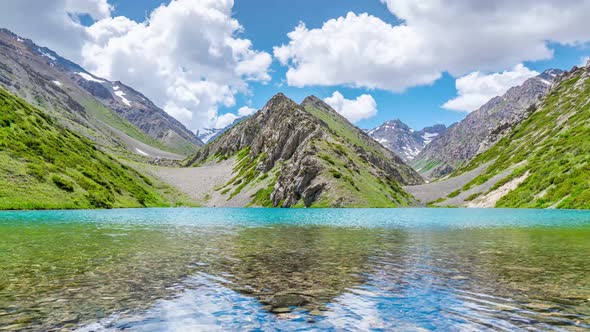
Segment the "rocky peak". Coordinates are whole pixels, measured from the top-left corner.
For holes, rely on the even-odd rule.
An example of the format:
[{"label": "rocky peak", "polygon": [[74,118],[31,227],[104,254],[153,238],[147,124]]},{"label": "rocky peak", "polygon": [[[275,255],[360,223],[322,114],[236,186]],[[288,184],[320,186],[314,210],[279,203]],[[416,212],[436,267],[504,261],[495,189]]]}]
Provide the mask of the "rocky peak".
[{"label": "rocky peak", "polygon": [[319,98],[314,95],[310,95],[303,100],[301,104],[305,104],[312,103],[310,104],[322,103],[326,103],[321,99]]},{"label": "rocky peak", "polygon": [[447,128],[444,124],[434,124],[436,125],[426,127],[421,130],[421,132],[426,133],[434,133],[441,134],[448,129]]},{"label": "rocky peak", "polygon": [[399,156],[407,162],[411,161],[432,139],[441,133],[447,128],[443,125],[437,125],[425,128],[419,131],[415,131],[399,119],[393,119],[385,122],[381,125],[369,131],[368,134],[374,139],[380,143],[385,147]]},{"label": "rocky peak", "polygon": [[318,107],[327,108],[331,108],[330,106],[321,99],[313,95],[310,95],[303,100],[301,104],[302,106],[309,105],[313,105]]},{"label": "rocky peak", "polygon": [[383,195],[383,204],[395,204],[412,200],[399,188],[399,183],[408,184],[422,183],[422,179],[408,166],[394,155],[368,137],[365,133],[347,121],[317,97],[310,96],[300,105],[280,93],[271,98],[261,110],[232,128],[204,147],[189,161],[189,165],[211,162],[216,158],[227,159],[236,156],[236,172],[228,185],[229,191],[234,183],[243,187],[257,182],[251,178],[259,176],[273,182],[266,198],[270,205],[287,207],[297,204],[311,205],[322,197],[332,206],[357,205],[365,203],[354,203],[376,194],[363,191],[357,183],[368,182],[377,187],[385,186],[376,196]]},{"label": "rocky peak", "polygon": [[309,107],[313,107],[324,112],[336,117],[340,120],[345,122],[350,123],[347,119],[331,107],[331,106],[321,99],[313,95],[312,95],[305,98],[301,104],[304,108]]},{"label": "rocky peak", "polygon": [[277,93],[268,101],[262,109],[263,112],[267,112],[272,110],[276,110],[286,108],[291,108],[299,106],[296,102],[287,97],[282,93]]},{"label": "rocky peak", "polygon": [[399,119],[395,119],[386,122],[381,126],[387,129],[400,130],[409,132],[413,132],[413,128],[412,130],[408,125],[404,123]]},{"label": "rocky peak", "polygon": [[564,73],[564,71],[559,69],[549,69],[544,71],[539,75],[536,77],[550,81],[554,81],[555,80]]}]

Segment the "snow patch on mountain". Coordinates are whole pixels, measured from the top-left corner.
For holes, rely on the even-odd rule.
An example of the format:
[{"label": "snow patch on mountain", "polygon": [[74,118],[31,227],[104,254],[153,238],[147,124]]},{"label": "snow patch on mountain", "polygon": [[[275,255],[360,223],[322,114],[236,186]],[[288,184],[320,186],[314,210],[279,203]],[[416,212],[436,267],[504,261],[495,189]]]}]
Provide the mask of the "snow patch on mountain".
[{"label": "snow patch on mountain", "polygon": [[431,127],[427,127],[419,131],[414,130],[404,123],[399,120],[392,120],[384,123],[380,126],[367,131],[369,135],[382,145],[395,153],[401,157],[407,162],[413,160],[422,150],[422,149],[447,128],[443,125],[436,125]]},{"label": "snow patch on mountain", "polygon": [[125,97],[126,95],[123,91],[119,90],[116,90],[114,93],[120,98],[122,102],[128,106],[131,106],[131,102]]},{"label": "snow patch on mountain", "polygon": [[218,133],[223,129],[221,128],[206,128],[197,132],[197,136],[202,142],[207,143]]},{"label": "snow patch on mountain", "polygon": [[238,118],[232,122],[232,123],[227,126],[223,128],[206,128],[200,131],[197,131],[197,136],[202,142],[207,143],[213,140],[221,135],[226,131],[230,129],[236,125],[249,117],[250,116],[244,116],[239,118]]},{"label": "snow patch on mountain", "polygon": [[54,61],[58,60],[53,56],[50,54],[46,52],[41,49],[38,50],[42,56],[50,59],[53,61]]},{"label": "snow patch on mountain", "polygon": [[424,140],[424,145],[426,145],[430,143],[433,139],[439,135],[439,133],[435,132],[424,132],[424,133],[422,136],[423,142]]},{"label": "snow patch on mountain", "polygon": [[77,72],[76,74],[80,76],[84,79],[88,81],[92,81],[100,83],[104,83],[106,81],[98,79],[89,74],[82,72]]}]

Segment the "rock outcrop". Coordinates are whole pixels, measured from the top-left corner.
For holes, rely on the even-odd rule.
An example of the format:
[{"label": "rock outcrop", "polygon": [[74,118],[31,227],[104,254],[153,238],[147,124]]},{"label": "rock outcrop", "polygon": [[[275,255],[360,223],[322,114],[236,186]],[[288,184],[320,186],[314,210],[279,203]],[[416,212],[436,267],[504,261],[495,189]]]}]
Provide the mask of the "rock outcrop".
[{"label": "rock outcrop", "polygon": [[[399,158],[373,140],[316,97],[308,97],[300,106],[282,94],[277,94],[258,112],[229,130],[217,139],[204,147],[189,161],[188,165],[196,165],[237,156],[235,175],[224,189],[230,196],[246,186],[255,186],[258,182],[266,186],[258,189],[252,205],[284,206],[384,206],[407,205],[412,203],[412,198],[401,190],[400,184],[415,184],[423,182],[420,176],[416,173]],[[369,192],[368,185],[375,187]]]}]

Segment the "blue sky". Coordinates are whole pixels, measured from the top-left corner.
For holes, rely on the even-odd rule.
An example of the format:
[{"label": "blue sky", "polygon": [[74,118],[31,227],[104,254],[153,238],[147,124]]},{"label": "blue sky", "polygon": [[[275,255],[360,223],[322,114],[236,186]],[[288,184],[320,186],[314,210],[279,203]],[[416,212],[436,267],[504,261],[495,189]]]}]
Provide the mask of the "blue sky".
[{"label": "blue sky", "polygon": [[[250,84],[252,96],[237,95],[238,102],[235,107],[223,108],[219,112],[234,111],[251,100],[252,107],[259,108],[275,93],[282,92],[296,101],[300,101],[307,96],[312,94],[322,98],[328,97],[337,89],[349,100],[363,94],[369,93],[377,102],[378,114],[372,118],[359,121],[357,125],[363,128],[374,127],[389,119],[399,118],[411,126],[418,129],[435,123],[443,123],[448,125],[463,118],[468,113],[443,109],[441,105],[456,96],[455,79],[446,73],[431,85],[412,87],[401,93],[378,89],[354,88],[343,86],[314,86],[301,88],[288,86],[284,81],[287,69],[274,60],[271,67],[272,82],[266,83],[254,83]],[[262,50],[272,54],[273,46],[289,42],[287,35],[300,21],[305,23],[308,28],[318,28],[329,19],[346,15],[350,11],[357,13],[368,13],[394,25],[400,22],[379,0],[318,1],[312,0],[285,1],[253,0],[235,0],[233,15],[245,29],[240,37],[250,39],[257,50]],[[580,59],[589,53],[587,47],[566,47],[558,45],[550,45],[554,50],[554,57],[548,60],[524,62],[527,67],[540,72],[549,68],[568,69],[580,63]],[[115,6],[114,15],[122,15],[137,21],[143,21],[148,13],[164,2],[159,0],[135,1],[114,0],[109,2]]]},{"label": "blue sky", "polygon": [[[232,118],[243,107],[261,108],[274,94],[281,92],[298,102],[310,94],[326,99],[338,91],[345,102],[336,106],[337,98],[329,98],[334,107],[362,128],[372,128],[387,120],[398,118],[416,129],[438,123],[450,124],[457,121],[492,97],[548,68],[569,69],[590,54],[590,24],[585,14],[590,12],[590,0],[570,1],[538,0],[506,1],[428,0],[178,0],[172,3],[160,0],[87,0],[83,2],[22,0],[0,1],[0,22],[6,27],[81,64],[91,72],[105,78],[122,81],[136,88],[193,130],[214,125]],[[361,103],[356,99],[364,95],[376,103]],[[151,13],[158,7],[165,9],[155,19]],[[301,21],[306,26],[297,28]],[[251,44],[239,44],[245,40]]]}]

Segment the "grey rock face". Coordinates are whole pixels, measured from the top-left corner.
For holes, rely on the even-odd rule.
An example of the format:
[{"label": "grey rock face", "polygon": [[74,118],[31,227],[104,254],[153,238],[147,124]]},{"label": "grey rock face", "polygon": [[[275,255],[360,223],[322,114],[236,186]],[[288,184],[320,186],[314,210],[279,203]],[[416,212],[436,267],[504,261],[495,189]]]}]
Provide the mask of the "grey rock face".
[{"label": "grey rock face", "polygon": [[321,170],[317,156],[305,155],[302,147],[313,138],[323,136],[318,122],[299,105],[281,94],[277,94],[258,112],[248,119],[227,132],[219,139],[201,149],[190,162],[190,164],[204,161],[212,155],[232,155],[245,148],[250,146],[250,156],[252,160],[264,152],[267,157],[256,168],[261,171],[266,172],[272,169],[279,160],[289,160],[288,164],[284,165],[271,198],[277,206],[281,201],[286,207],[294,204],[302,197],[307,197],[306,190]]},{"label": "grey rock face", "polygon": [[535,77],[526,80],[522,85],[511,88],[502,96],[494,97],[480,108],[469,114],[466,118],[450,127],[446,132],[436,138],[422,150],[412,163],[419,172],[431,178],[440,178],[450,173],[458,166],[470,160],[478,154],[485,151],[508,133],[511,129],[530,115],[535,106],[548,91],[553,83],[558,80],[563,71],[555,69],[550,69]]},{"label": "grey rock face", "polygon": [[99,98],[102,99],[109,99],[113,98],[111,92],[100,83],[93,81],[89,81],[82,79],[78,81],[77,80],[78,85],[87,91],[94,96]]},{"label": "grey rock face", "polygon": [[419,131],[415,131],[400,120],[397,119],[388,121],[368,132],[369,135],[384,146],[395,153],[407,162],[411,162],[422,150],[433,139],[444,132],[446,130],[446,126],[442,124],[438,124],[433,126],[427,127]]},{"label": "grey rock face", "polygon": [[[320,100],[315,97],[309,97],[300,105],[281,94],[277,94],[259,111],[246,120],[236,125],[214,141],[202,148],[188,163],[190,165],[202,163],[215,156],[231,156],[244,149],[249,147],[249,160],[260,160],[256,168],[259,172],[267,172],[280,167],[271,197],[273,205],[288,207],[298,203],[301,199],[307,207],[317,200],[322,193],[334,190],[327,179],[321,175],[326,171],[326,162],[320,158],[317,145],[327,142],[336,142],[337,138],[324,122],[307,111],[304,106],[311,104],[324,108],[330,106],[316,103]],[[379,154],[359,148],[358,153],[363,155],[371,171],[385,179],[390,178],[403,183],[421,183],[422,179],[400,159],[379,145],[359,129],[351,125],[376,149],[381,149],[383,154]],[[337,113],[330,108],[324,111]]]},{"label": "grey rock face", "polygon": [[[89,74],[85,72],[67,72],[70,78],[77,84],[95,97],[108,107],[116,112],[143,131],[143,132],[170,147],[187,147],[187,152],[196,151],[196,148],[203,145],[196,135],[189,130],[177,120],[158,107],[145,96],[132,88],[119,81],[112,82],[99,78],[95,78],[87,79]],[[189,148],[192,144],[193,148]]]}]

